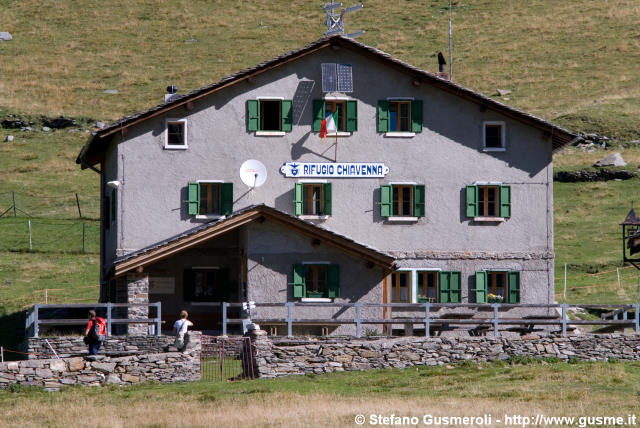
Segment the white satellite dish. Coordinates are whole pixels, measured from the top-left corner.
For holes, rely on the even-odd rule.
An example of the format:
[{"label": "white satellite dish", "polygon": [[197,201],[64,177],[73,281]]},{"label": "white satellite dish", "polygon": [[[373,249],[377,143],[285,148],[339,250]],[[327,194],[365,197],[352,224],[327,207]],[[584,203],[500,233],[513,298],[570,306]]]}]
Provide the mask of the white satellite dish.
[{"label": "white satellite dish", "polygon": [[253,160],[248,160],[243,163],[240,168],[240,177],[244,184],[252,188],[258,187],[265,183],[267,176],[267,172],[265,167],[260,161],[251,159]]}]

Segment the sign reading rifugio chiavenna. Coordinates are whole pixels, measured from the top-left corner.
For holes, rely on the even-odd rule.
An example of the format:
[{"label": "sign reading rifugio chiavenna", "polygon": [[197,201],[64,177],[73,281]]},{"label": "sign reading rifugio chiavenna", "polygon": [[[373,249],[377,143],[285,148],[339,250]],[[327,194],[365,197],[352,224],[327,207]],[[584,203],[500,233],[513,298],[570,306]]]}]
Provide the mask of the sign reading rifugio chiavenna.
[{"label": "sign reading rifugio chiavenna", "polygon": [[383,163],[359,163],[355,162],[349,163],[309,163],[287,162],[281,167],[280,171],[285,177],[304,178],[384,178],[390,169]]}]

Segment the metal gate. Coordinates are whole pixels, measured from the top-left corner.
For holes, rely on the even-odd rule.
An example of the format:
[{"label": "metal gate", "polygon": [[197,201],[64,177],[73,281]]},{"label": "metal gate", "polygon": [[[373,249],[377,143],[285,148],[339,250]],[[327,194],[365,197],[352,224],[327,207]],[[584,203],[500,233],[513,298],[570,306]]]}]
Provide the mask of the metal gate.
[{"label": "metal gate", "polygon": [[254,378],[254,361],[250,337],[223,337],[202,335],[201,344],[201,379],[211,381],[219,381],[221,382]]}]

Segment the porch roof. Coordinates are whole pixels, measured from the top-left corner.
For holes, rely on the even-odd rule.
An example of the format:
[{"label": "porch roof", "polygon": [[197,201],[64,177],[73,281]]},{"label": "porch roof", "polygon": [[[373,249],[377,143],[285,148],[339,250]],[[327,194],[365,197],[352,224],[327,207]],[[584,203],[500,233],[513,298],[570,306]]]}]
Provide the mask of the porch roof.
[{"label": "porch roof", "polygon": [[261,204],[246,207],[218,220],[206,223],[186,231],[180,234],[115,259],[112,275],[117,277],[174,255],[231,231],[253,221],[260,221],[264,219],[269,219],[305,235],[316,238],[345,252],[379,266],[388,271],[395,270],[395,258],[381,251],[342,235],[320,227],[314,224],[265,205]]}]

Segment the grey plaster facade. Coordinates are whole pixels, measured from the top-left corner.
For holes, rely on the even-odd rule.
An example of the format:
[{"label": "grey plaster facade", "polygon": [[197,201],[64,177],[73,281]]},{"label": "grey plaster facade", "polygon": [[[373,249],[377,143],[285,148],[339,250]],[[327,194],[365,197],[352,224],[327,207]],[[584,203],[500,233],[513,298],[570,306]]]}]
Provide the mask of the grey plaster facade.
[{"label": "grey plaster facade", "polygon": [[[294,215],[294,178],[286,178],[279,169],[286,162],[384,162],[390,169],[385,178],[346,178],[328,179],[332,184],[332,216],[313,220],[318,226],[342,234],[395,257],[399,270],[434,269],[462,272],[462,302],[474,302],[476,270],[512,270],[520,272],[521,303],[553,303],[553,228],[552,135],[521,120],[416,79],[409,73],[355,49],[326,47],[261,73],[166,112],[127,127],[127,133],[117,133],[105,149],[102,166],[103,182],[118,181],[116,219],[103,232],[103,277],[104,281],[117,258],[181,233],[205,221],[188,214],[188,183],[200,180],[219,180],[233,183],[233,211],[260,203]],[[178,310],[187,303],[179,299],[182,266],[216,263],[223,257],[231,266],[238,300],[291,301],[291,265],[304,258],[340,260],[341,300],[382,302],[382,274],[332,249],[310,247],[309,240],[268,224],[247,226],[220,240],[165,260],[144,270],[152,276],[155,268],[176,279],[175,297],[149,295],[151,301],[160,298],[166,311]],[[472,221],[465,213],[465,186],[478,182],[497,182],[511,186],[511,218],[497,222]],[[312,101],[328,97],[357,100],[357,130],[344,137],[321,139],[312,129]],[[426,191],[425,216],[409,222],[393,222],[380,216],[380,185],[392,183],[424,183]],[[247,130],[247,101],[263,97],[279,97],[293,101],[293,129],[281,136],[259,136]],[[422,131],[406,139],[377,131],[377,101],[394,98],[423,100]],[[354,92],[324,94],[321,90],[321,63],[347,63],[353,66]],[[265,185],[251,190],[239,178],[239,167],[246,159],[257,159],[266,166],[268,177]],[[169,119],[187,119],[186,150],[165,149],[166,124]],[[503,151],[484,151],[483,131],[486,120],[504,123],[505,146]],[[105,195],[112,191],[103,185]]]}]

